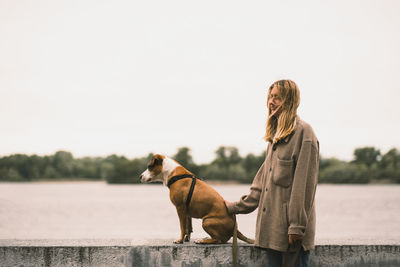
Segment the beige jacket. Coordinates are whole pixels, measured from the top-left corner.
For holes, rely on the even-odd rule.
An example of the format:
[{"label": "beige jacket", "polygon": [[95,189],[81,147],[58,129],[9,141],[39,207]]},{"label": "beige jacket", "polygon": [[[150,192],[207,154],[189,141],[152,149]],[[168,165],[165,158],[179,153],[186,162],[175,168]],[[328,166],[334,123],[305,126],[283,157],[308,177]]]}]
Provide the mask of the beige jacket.
[{"label": "beige jacket", "polygon": [[310,125],[297,118],[297,125],[295,131],[289,136],[277,144],[273,145],[269,143],[268,145],[266,158],[255,177],[251,186],[249,194],[244,196],[237,202],[228,205],[228,213],[241,214],[250,213],[258,207],[258,213],[256,227],[255,246],[272,249],[284,252],[288,247],[288,234],[296,234],[304,236],[302,243],[305,250],[314,249],[314,243],[316,219],[314,198],[317,184],[319,155],[319,143]]}]

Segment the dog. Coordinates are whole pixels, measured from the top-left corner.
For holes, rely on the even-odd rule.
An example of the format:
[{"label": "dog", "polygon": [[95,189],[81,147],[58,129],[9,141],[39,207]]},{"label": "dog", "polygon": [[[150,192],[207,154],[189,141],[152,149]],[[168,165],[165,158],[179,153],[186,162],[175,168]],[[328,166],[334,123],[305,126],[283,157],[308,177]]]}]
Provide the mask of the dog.
[{"label": "dog", "polygon": [[[141,183],[162,182],[170,188],[170,200],[175,205],[179,219],[181,232],[180,236],[174,243],[180,244],[184,242],[189,242],[192,231],[192,218],[202,218],[202,228],[211,236],[194,242],[198,244],[219,244],[226,243],[234,234],[234,230],[236,227],[236,220],[235,215],[229,215],[223,198],[210,186],[202,180],[195,178],[194,174],[190,172],[176,161],[170,158],[160,154],[154,154],[148,164],[147,168],[140,176]],[[243,241],[253,244],[254,240],[247,238],[237,230],[237,237]]]}]

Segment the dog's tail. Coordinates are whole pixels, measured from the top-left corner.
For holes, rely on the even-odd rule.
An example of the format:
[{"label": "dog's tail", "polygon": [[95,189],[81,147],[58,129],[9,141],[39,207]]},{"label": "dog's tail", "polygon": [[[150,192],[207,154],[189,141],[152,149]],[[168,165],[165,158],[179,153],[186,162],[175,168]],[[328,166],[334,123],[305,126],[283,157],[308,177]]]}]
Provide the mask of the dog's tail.
[{"label": "dog's tail", "polygon": [[232,251],[232,255],[233,267],[238,267],[238,250],[237,237],[238,239],[237,232],[238,234],[237,225],[236,216],[234,216],[234,227],[233,234]]},{"label": "dog's tail", "polygon": [[238,230],[237,223],[236,215],[233,215],[234,223],[233,242],[234,241],[235,243],[235,239],[239,238],[241,240],[245,242],[250,244],[254,244],[255,240],[248,238],[245,236]]},{"label": "dog's tail", "polygon": [[241,240],[245,242],[250,244],[254,244],[255,240],[248,238],[242,234],[238,229],[237,231],[237,237]]}]

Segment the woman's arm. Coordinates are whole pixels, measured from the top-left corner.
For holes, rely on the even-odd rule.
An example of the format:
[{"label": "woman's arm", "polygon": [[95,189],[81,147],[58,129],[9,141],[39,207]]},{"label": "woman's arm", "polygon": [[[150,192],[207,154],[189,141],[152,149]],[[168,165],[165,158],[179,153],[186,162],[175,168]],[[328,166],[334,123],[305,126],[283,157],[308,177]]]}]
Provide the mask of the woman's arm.
[{"label": "woman's arm", "polygon": [[249,213],[253,211],[258,207],[259,203],[260,196],[262,188],[262,181],[264,174],[264,170],[265,162],[264,162],[259,169],[256,175],[250,188],[250,193],[247,195],[242,196],[240,200],[232,203],[225,201],[227,208],[229,214],[245,214]]},{"label": "woman's arm", "polygon": [[314,204],[314,200],[318,178],[318,170],[319,154],[318,141],[304,140],[301,147],[295,170],[288,210],[289,223],[288,234],[291,235],[298,235],[303,236],[306,228],[311,210]]}]

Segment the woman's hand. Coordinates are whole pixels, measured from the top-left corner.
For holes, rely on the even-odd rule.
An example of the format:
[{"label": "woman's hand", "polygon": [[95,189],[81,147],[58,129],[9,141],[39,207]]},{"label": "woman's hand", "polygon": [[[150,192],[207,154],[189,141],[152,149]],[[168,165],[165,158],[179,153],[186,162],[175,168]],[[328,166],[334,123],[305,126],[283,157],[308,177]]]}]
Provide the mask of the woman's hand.
[{"label": "woman's hand", "polygon": [[289,245],[291,245],[295,242],[299,240],[302,240],[303,238],[303,236],[295,234],[289,234]]}]

